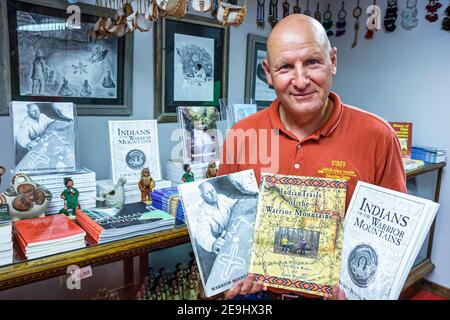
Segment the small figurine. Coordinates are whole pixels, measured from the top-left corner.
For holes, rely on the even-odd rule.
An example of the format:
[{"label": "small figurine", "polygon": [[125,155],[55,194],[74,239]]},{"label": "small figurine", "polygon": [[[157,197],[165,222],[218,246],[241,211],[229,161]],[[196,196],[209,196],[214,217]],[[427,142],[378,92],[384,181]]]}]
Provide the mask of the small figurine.
[{"label": "small figurine", "polygon": [[217,173],[218,170],[216,166],[216,162],[213,160],[212,159],[209,163],[208,168],[206,174],[206,178],[211,178],[216,177]]},{"label": "small figurine", "polygon": [[149,168],[143,168],[141,172],[141,177],[138,184],[139,188],[141,192],[141,202],[148,204],[152,204],[152,200],[151,193],[154,187],[155,187],[155,183],[150,174]]},{"label": "small figurine", "polygon": [[191,168],[189,164],[185,164],[183,167],[185,174],[184,173],[181,180],[185,183],[192,182],[194,182],[194,173],[191,172]]},{"label": "small figurine", "polygon": [[173,278],[171,282],[171,285],[169,289],[169,293],[168,300],[182,300],[182,294],[180,291],[177,280],[176,278]]},{"label": "small figurine", "polygon": [[2,166],[0,166],[0,185],[1,183],[1,177],[6,173],[6,169]]},{"label": "small figurine", "polygon": [[75,210],[80,208],[79,199],[78,201],[79,196],[79,192],[76,188],[72,188],[74,184],[72,179],[67,177],[68,178],[64,178],[64,184],[67,188],[61,193],[60,198],[64,200],[64,208],[59,211],[59,213],[63,213],[71,218],[75,218]]},{"label": "small figurine", "polygon": [[116,208],[121,209],[125,201],[125,195],[124,186],[127,182],[126,178],[122,177],[120,177],[118,181],[113,190],[107,193],[101,193],[100,197],[104,203],[105,207],[110,208]]}]

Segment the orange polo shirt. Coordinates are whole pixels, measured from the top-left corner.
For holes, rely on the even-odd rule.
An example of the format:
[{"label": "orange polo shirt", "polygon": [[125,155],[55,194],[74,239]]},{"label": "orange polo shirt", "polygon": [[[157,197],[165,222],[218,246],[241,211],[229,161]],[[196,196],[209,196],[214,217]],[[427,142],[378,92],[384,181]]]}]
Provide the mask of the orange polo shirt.
[{"label": "orange polo shirt", "polygon": [[275,100],[271,106],[240,121],[228,133],[223,147],[218,176],[253,168],[258,182],[262,172],[299,176],[308,176],[347,180],[348,184],[346,203],[347,208],[358,180],[406,193],[406,177],[402,162],[400,145],[394,131],[386,121],[375,115],[354,107],[341,103],[340,98],[334,93],[330,92],[329,97],[334,103],[333,111],[325,124],[318,130],[312,134],[300,140],[284,126],[280,119],[279,112],[279,101]]}]

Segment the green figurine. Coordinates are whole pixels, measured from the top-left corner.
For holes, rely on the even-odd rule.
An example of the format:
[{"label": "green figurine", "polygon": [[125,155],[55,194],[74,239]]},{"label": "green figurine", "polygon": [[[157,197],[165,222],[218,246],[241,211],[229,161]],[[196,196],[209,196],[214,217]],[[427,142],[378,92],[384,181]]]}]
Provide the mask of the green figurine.
[{"label": "green figurine", "polygon": [[194,182],[194,174],[191,170],[191,168],[189,164],[185,164],[183,167],[183,168],[185,172],[183,175],[181,180],[185,183]]},{"label": "green figurine", "polygon": [[66,187],[66,189],[62,192],[60,197],[64,200],[64,208],[59,211],[59,213],[63,213],[72,218],[73,217],[75,216],[75,210],[80,208],[79,199],[78,201],[79,195],[79,191],[75,188],[73,188],[73,180],[70,178],[64,178],[64,183]]}]

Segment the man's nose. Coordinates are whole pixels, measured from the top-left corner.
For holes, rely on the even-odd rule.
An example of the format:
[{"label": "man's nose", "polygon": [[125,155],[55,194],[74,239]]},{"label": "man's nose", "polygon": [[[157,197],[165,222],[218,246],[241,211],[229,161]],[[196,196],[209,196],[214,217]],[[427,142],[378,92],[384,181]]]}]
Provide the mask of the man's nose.
[{"label": "man's nose", "polygon": [[307,69],[302,65],[296,65],[293,73],[292,84],[296,87],[301,90],[305,89],[310,83],[310,78]]}]

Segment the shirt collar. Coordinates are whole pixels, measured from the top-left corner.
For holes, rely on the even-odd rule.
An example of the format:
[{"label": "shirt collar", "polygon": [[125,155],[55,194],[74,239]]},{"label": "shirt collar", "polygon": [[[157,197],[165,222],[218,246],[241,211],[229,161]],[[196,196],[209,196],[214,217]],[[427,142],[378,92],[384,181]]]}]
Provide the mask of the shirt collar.
[{"label": "shirt collar", "polygon": [[[302,140],[304,141],[312,139],[317,140],[322,136],[330,136],[339,124],[341,120],[343,107],[340,99],[338,95],[333,92],[329,92],[329,97],[334,103],[333,110],[326,123],[318,130]],[[280,118],[279,111],[280,101],[277,99],[275,99],[270,106],[270,118],[271,124],[273,129],[278,129],[293,139],[298,140],[294,134],[288,130],[282,122]]]}]

